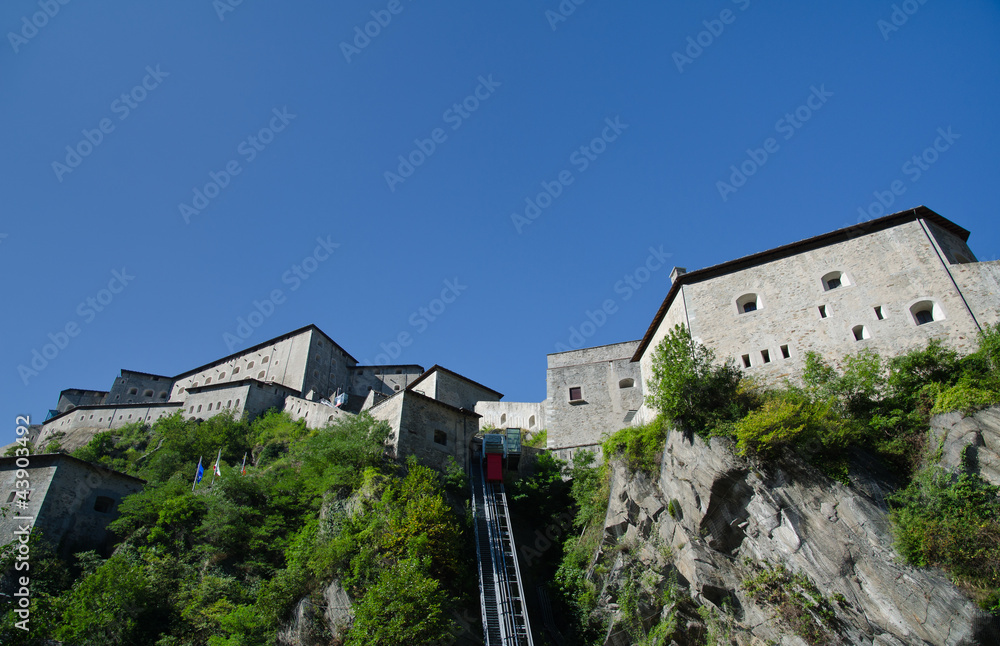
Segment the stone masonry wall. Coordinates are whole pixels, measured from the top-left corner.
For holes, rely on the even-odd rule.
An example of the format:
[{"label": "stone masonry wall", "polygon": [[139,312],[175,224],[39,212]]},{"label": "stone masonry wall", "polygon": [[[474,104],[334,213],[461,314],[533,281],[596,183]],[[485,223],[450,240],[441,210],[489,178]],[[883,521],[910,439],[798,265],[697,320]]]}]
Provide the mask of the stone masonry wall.
[{"label": "stone masonry wall", "polygon": [[[651,376],[651,357],[656,345],[682,316],[669,316],[675,308],[686,309],[693,337],[715,350],[718,360],[731,358],[741,366],[749,359],[748,373],[767,379],[795,378],[803,370],[805,354],[812,349],[831,361],[868,347],[888,357],[926,344],[930,338],[939,338],[962,352],[976,348],[976,327],[936,250],[918,220],[698,282],[685,284],[640,362],[644,381]],[[934,303],[941,319],[918,325],[910,308],[926,300]],[[937,233],[954,253],[969,252],[961,241],[946,232]],[[740,313],[737,302],[747,294],[757,295],[757,311]],[[822,278],[833,271],[842,272],[842,286],[827,290]],[[863,325],[862,340],[855,339],[854,327]],[[974,265],[949,265],[953,269]]]},{"label": "stone masonry wall", "polygon": [[[548,355],[547,394],[545,416],[548,432],[548,449],[558,449],[599,444],[603,436],[629,425],[626,419],[632,411],[637,411],[642,403],[642,388],[639,365],[629,362],[638,345],[638,341],[629,342]],[[581,388],[582,396],[579,401],[570,401],[570,388]]]}]

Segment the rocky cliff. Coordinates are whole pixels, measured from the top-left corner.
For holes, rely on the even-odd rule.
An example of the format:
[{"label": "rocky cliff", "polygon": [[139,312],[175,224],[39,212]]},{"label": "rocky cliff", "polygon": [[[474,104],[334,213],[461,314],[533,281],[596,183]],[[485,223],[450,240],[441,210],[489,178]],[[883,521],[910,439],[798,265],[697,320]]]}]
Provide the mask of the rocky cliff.
[{"label": "rocky cliff", "polygon": [[[892,486],[891,477],[860,457],[853,462],[850,488],[833,481],[792,455],[768,465],[735,456],[728,441],[714,437],[710,442],[674,431],[668,435],[658,478],[629,473],[621,464],[612,465],[611,491],[602,544],[589,571],[600,592],[599,610],[613,618],[606,643],[618,646],[635,642],[624,629],[622,592],[639,579],[639,613],[647,628],[662,619],[677,623],[673,639],[679,644],[704,644],[707,632],[727,632],[738,644],[862,644],[875,646],[1000,644],[1000,628],[939,571],[903,566],[894,550],[883,491]],[[997,482],[1000,407],[966,418],[958,414],[935,417],[932,433],[941,441],[942,464],[975,463],[987,478]],[[662,589],[674,582],[687,601],[672,600],[662,607]],[[699,605],[712,609],[712,613],[693,611]]]}]

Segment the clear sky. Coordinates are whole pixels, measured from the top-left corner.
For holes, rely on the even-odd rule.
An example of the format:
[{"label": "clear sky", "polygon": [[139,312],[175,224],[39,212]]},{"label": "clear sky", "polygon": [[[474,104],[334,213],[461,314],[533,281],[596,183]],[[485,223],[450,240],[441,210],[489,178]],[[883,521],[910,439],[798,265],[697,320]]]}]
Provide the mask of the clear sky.
[{"label": "clear sky", "polygon": [[503,392],[510,401],[544,400],[546,353],[582,344],[598,345],[641,338],[668,289],[672,265],[692,270],[846,226],[868,217],[924,204],[973,232],[969,243],[981,260],[997,259],[1000,249],[995,201],[1000,143],[1000,2],[849,0],[825,3],[564,1],[471,3],[392,0],[281,3],[252,0],[111,3],[62,0],[7,0],[0,5],[0,183],[0,272],[3,291],[0,442],[11,442],[17,413],[41,422],[64,388],[108,389],[121,368],[172,375],[313,322],[361,361],[440,364]]}]

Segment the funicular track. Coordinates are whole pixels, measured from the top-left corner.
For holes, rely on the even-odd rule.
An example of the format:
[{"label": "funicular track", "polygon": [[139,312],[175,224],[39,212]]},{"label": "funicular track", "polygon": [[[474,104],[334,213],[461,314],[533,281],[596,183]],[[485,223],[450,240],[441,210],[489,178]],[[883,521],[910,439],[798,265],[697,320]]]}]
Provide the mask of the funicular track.
[{"label": "funicular track", "polygon": [[471,479],[482,614],[486,646],[533,646],[530,625],[525,605],[525,599],[509,517],[505,492],[502,482],[487,482],[479,459],[472,459]]}]

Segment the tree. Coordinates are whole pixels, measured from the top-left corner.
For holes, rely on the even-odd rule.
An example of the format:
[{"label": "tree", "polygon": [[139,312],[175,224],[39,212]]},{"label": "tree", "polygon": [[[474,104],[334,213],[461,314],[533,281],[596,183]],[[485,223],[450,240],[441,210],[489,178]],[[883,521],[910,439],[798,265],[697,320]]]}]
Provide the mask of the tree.
[{"label": "tree", "polygon": [[668,421],[686,430],[705,435],[721,423],[737,420],[748,407],[748,392],[740,387],[744,376],[731,360],[716,365],[714,351],[694,341],[684,326],[677,324],[657,346],[652,357],[653,376],[647,384],[647,403],[659,410]]}]

